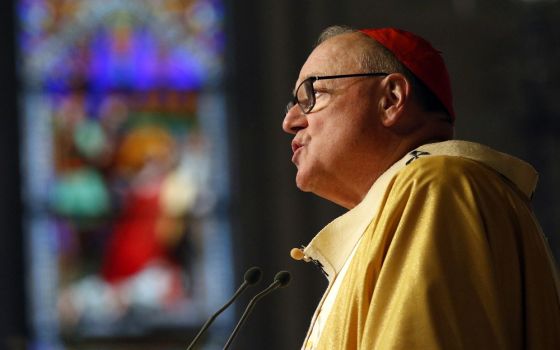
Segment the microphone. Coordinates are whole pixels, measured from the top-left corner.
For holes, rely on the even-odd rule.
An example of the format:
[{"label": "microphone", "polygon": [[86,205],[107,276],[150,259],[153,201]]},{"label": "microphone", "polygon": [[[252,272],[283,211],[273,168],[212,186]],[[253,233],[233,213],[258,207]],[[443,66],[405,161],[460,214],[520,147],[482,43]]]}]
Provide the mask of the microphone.
[{"label": "microphone", "polygon": [[187,350],[191,350],[203,334],[206,331],[216,318],[219,315],[233,303],[246,288],[259,282],[261,278],[262,272],[261,268],[257,267],[250,267],[245,273],[243,282],[228,302],[227,302],[215,313],[209,318],[197,334],[188,347]]},{"label": "microphone", "polygon": [[255,306],[256,302],[273,291],[279,288],[286,287],[289,283],[291,279],[291,274],[287,271],[280,271],[275,275],[273,283],[253,297],[250,301],[233,331],[229,338],[224,346],[223,350],[225,350],[229,347],[252,310]]},{"label": "microphone", "polygon": [[303,249],[297,248],[292,248],[290,252],[290,256],[295,260],[305,260],[305,255],[303,251]]}]

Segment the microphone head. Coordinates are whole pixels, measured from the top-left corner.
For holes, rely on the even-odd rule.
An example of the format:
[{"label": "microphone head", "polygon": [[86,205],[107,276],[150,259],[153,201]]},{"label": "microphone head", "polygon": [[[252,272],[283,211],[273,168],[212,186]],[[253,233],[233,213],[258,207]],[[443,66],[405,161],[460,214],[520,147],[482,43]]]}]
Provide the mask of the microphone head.
[{"label": "microphone head", "polygon": [[291,279],[291,274],[287,271],[280,271],[275,275],[274,280],[276,282],[278,282],[280,287],[284,287],[288,285]]},{"label": "microphone head", "polygon": [[302,260],[306,257],[305,256],[303,252],[302,249],[296,248],[292,248],[290,252],[290,256],[295,260]]},{"label": "microphone head", "polygon": [[248,285],[253,285],[259,282],[261,278],[262,274],[262,272],[261,268],[255,266],[250,268],[245,272],[244,276],[244,280],[247,284]]}]

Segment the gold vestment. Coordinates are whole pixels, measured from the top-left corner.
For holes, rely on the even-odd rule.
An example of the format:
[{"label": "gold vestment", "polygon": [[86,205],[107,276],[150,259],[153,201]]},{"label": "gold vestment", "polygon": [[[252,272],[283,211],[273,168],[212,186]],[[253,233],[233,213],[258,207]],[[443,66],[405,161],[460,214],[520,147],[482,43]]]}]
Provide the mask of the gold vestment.
[{"label": "gold vestment", "polygon": [[377,181],[363,203],[327,226],[304,251],[307,260],[318,260],[333,278],[344,261],[343,234],[347,234],[350,241],[359,243],[321,333],[317,349],[560,349],[560,305],[558,275],[547,243],[531,210],[529,201],[536,182],[536,173],[525,163],[479,145],[458,141],[422,146],[404,158]]}]

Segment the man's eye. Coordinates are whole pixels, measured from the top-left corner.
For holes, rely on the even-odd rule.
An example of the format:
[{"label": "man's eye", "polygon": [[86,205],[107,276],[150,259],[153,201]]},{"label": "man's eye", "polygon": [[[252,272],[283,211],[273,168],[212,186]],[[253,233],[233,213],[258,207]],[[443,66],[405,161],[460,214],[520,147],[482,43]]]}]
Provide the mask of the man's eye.
[{"label": "man's eye", "polygon": [[314,92],[315,94],[315,96],[316,98],[320,96],[325,94],[327,92],[322,89],[318,89],[316,88]]}]

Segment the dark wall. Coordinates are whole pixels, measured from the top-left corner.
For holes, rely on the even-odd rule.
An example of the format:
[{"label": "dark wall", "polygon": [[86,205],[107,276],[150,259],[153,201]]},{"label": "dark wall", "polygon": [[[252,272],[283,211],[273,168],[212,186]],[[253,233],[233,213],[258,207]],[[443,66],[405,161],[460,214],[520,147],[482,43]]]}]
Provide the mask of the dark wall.
[{"label": "dark wall", "polygon": [[487,2],[471,0],[404,1],[376,2],[361,0],[333,1],[260,0],[231,2],[233,13],[229,29],[232,52],[229,82],[234,173],[232,206],[235,222],[237,270],[239,275],[249,266],[260,265],[265,269],[265,278],[270,280],[278,269],[289,269],[294,277],[291,286],[268,297],[257,307],[235,345],[240,349],[294,349],[300,346],[315,306],[326,285],[325,280],[312,265],[291,261],[289,249],[307,243],[315,233],[342,211],[338,208],[310,194],[300,193],[294,185],[295,168],[291,163],[290,137],[281,131],[284,107],[301,67],[320,31],[331,24],[344,24],[360,27],[398,26],[424,36],[443,52],[451,74],[457,114],[457,138],[480,142],[530,161],[541,173],[539,188],[534,199],[535,209],[556,255],[560,257],[560,215],[559,186],[555,180],[560,178],[559,150],[560,80],[560,26],[560,2],[507,0]]},{"label": "dark wall", "polygon": [[21,226],[21,208],[19,187],[20,183],[18,135],[17,84],[15,71],[14,12],[14,7],[11,1],[3,1],[0,6],[0,36],[2,52],[0,56],[0,84],[1,108],[2,112],[0,132],[0,163],[2,168],[0,178],[0,335],[0,349],[22,345],[25,333],[24,284],[23,251],[23,236]]}]

